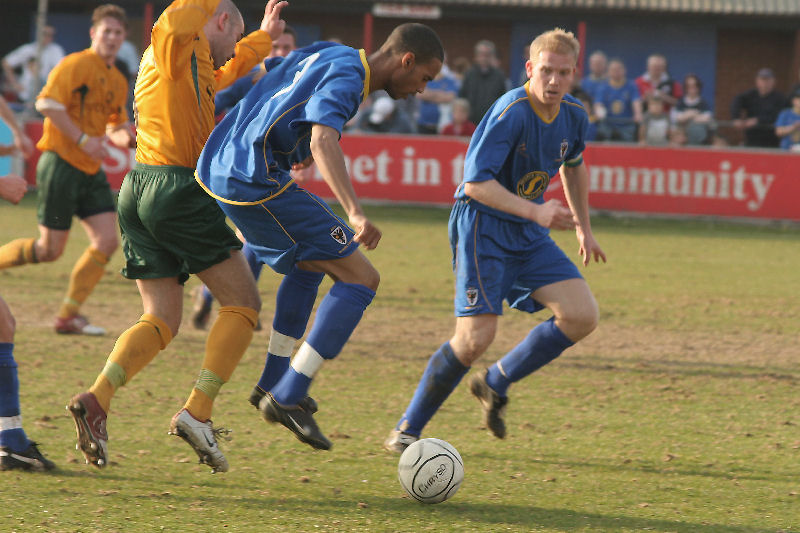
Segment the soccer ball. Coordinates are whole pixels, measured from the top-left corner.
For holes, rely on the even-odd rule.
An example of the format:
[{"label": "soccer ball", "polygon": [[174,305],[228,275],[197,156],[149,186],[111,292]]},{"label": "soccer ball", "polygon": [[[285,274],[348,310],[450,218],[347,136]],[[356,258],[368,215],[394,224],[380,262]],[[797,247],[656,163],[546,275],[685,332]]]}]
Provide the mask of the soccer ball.
[{"label": "soccer ball", "polygon": [[454,447],[446,441],[434,438],[426,438],[417,441],[408,446],[401,456],[398,465],[398,475],[401,486],[413,498],[423,503],[431,504],[440,503],[452,497],[458,490],[464,478],[464,470],[462,458]]}]

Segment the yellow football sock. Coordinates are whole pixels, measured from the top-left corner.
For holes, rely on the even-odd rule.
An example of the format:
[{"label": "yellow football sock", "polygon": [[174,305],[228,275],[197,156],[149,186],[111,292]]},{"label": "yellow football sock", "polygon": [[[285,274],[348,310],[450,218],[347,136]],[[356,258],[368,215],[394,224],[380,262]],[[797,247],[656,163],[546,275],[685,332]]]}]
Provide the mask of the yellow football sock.
[{"label": "yellow football sock", "polygon": [[63,301],[58,314],[59,318],[68,318],[78,314],[80,307],[91,293],[104,274],[104,268],[110,259],[104,254],[94,248],[88,247],[78,260],[73,268],[67,293]]},{"label": "yellow football sock", "polygon": [[23,265],[30,263],[38,263],[34,247],[36,240],[35,238],[20,238],[12,241],[0,247],[0,269]]},{"label": "yellow football sock", "polygon": [[189,398],[184,406],[194,418],[203,421],[210,419],[214,400],[221,386],[228,381],[250,343],[253,335],[253,330],[258,320],[258,313],[254,308],[225,306],[219,309],[219,314],[209,333],[206,345],[206,352],[199,378]]},{"label": "yellow football sock", "polygon": [[147,365],[156,356],[159,351],[164,349],[172,339],[172,333],[168,326],[158,317],[148,314],[143,314],[137,323],[123,333],[117,340],[104,368],[89,391],[94,394],[105,411],[109,411],[111,400],[116,390],[127,382]]}]

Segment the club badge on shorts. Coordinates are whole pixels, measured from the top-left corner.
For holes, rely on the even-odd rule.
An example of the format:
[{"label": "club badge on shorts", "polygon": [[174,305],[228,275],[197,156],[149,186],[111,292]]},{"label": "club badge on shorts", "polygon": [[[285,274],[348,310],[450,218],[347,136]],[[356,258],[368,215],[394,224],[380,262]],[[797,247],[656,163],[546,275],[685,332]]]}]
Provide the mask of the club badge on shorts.
[{"label": "club badge on shorts", "polygon": [[467,302],[469,306],[474,306],[477,302],[478,297],[478,293],[477,289],[471,287],[466,289],[466,294]]},{"label": "club badge on shorts", "polygon": [[341,226],[337,226],[331,230],[330,235],[334,240],[343,245],[347,244],[347,238],[345,233]]}]

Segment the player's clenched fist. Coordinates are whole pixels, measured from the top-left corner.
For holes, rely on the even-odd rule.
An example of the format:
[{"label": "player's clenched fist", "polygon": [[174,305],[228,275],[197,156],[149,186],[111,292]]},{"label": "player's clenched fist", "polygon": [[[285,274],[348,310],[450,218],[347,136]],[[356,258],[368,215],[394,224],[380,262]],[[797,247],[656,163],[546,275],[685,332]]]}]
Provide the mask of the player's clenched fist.
[{"label": "player's clenched fist", "polygon": [[281,10],[288,5],[288,1],[269,0],[265,8],[264,18],[262,20],[260,28],[263,31],[268,33],[273,41],[282,35],[286,24],[286,22],[280,18]]},{"label": "player's clenched fist", "polygon": [[576,225],[573,213],[557,199],[551,199],[543,204],[539,205],[535,213],[535,217],[534,221],[546,228],[562,230],[575,228]]},{"label": "player's clenched fist", "polygon": [[375,226],[363,215],[352,215],[348,218],[350,223],[355,232],[354,240],[362,245],[369,250],[376,248],[382,236],[381,231]]},{"label": "player's clenched fist", "polygon": [[7,176],[0,176],[0,198],[4,199],[16,205],[22,198],[27,190],[27,182],[21,177],[14,175],[9,175]]}]

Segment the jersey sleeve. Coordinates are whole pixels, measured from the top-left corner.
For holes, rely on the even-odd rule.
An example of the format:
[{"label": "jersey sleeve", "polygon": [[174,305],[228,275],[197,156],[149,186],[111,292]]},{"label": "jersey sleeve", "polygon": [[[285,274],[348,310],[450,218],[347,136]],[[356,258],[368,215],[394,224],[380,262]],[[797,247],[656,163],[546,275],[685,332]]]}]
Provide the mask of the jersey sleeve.
[{"label": "jersey sleeve", "polygon": [[589,124],[588,115],[583,109],[576,113],[577,117],[576,124],[576,135],[564,159],[564,164],[569,167],[579,166],[583,162],[583,158],[582,154],[585,148],[585,140]]},{"label": "jersey sleeve", "polygon": [[364,85],[363,78],[356,68],[348,68],[334,73],[335,64],[331,64],[328,74],[318,86],[317,90],[311,97],[304,108],[303,116],[293,122],[320,124],[334,128],[341,134],[343,127],[360,104]]},{"label": "jersey sleeve", "polygon": [[81,74],[81,69],[76,68],[74,57],[70,57],[60,61],[57,65],[50,73],[44,86],[36,99],[50,99],[59,102],[65,106],[69,105],[72,96],[72,92],[80,86],[82,81]]},{"label": "jersey sleeve", "polygon": [[256,30],[245,37],[236,45],[234,57],[231,59],[222,67],[215,72],[215,77],[217,85],[217,90],[224,89],[246,74],[270,53],[272,46],[272,42],[270,36],[265,32],[260,30]]},{"label": "jersey sleeve", "polygon": [[464,177],[464,182],[479,182],[497,179],[506,161],[516,145],[524,127],[524,120],[521,113],[514,106],[498,112],[494,108],[490,110],[490,116],[484,119],[478,129],[473,136],[469,146],[465,162]]},{"label": "jersey sleeve", "polygon": [[151,43],[157,68],[165,77],[171,80],[176,80],[183,76],[190,67],[191,56],[193,51],[192,43],[207,21],[214,13],[221,0],[175,0],[167,8],[158,19],[152,30]]}]

